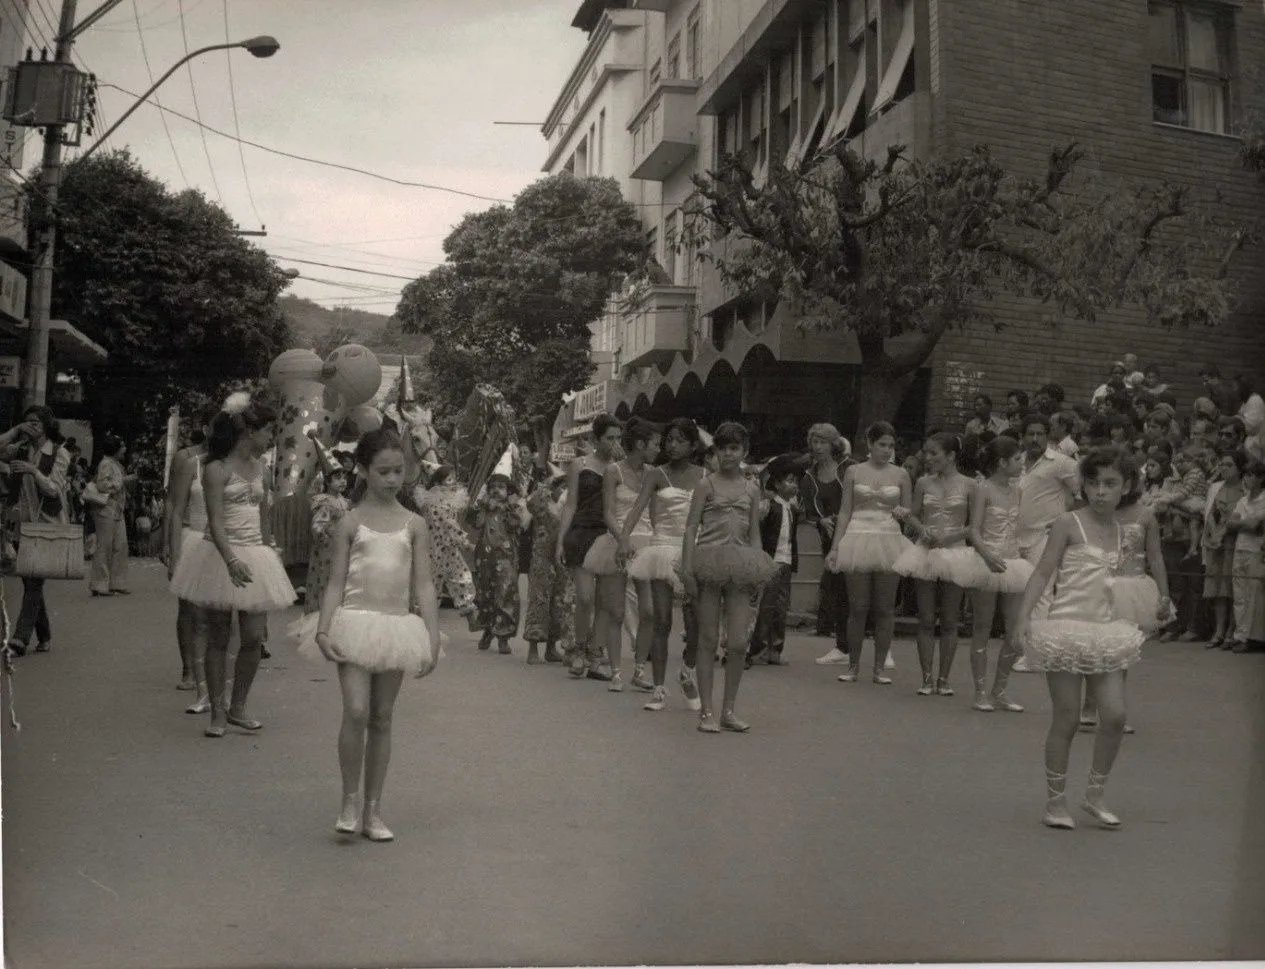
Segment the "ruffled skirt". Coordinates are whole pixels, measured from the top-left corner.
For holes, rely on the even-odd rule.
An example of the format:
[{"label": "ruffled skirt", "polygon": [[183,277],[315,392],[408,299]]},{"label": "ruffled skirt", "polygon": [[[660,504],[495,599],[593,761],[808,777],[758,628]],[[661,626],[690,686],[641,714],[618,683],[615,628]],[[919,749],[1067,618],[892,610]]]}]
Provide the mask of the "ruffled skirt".
[{"label": "ruffled skirt", "polygon": [[745,589],[760,589],[776,574],[776,566],[772,558],[761,549],[741,544],[719,544],[695,547],[693,558],[693,574],[698,584],[721,586],[733,585]]},{"label": "ruffled skirt", "polygon": [[963,578],[970,574],[973,562],[978,556],[973,549],[965,547],[941,548],[929,548],[921,544],[913,544],[899,555],[892,568],[897,574],[923,581],[941,581],[961,586]]},{"label": "ruffled skirt", "polygon": [[912,543],[897,529],[891,531],[855,530],[850,528],[844,533],[835,552],[826,563],[827,568],[834,572],[891,572],[902,555],[910,550]]},{"label": "ruffled skirt", "polygon": [[1160,620],[1158,613],[1160,596],[1157,584],[1149,575],[1114,576],[1110,589],[1110,596],[1115,617],[1137,626],[1146,633],[1154,632],[1175,618],[1171,604],[1169,610],[1170,616]]},{"label": "ruffled skirt", "polygon": [[1036,672],[1061,672],[1089,675],[1111,673],[1126,669],[1141,660],[1141,647],[1147,636],[1136,626],[1120,619],[1105,623],[1072,619],[1031,620],[1027,640],[1024,645],[1024,656],[1027,667]]},{"label": "ruffled skirt", "polygon": [[658,581],[669,582],[678,593],[683,591],[679,571],[683,545],[680,538],[670,544],[664,543],[650,544],[639,550],[629,563],[627,571],[630,578],[639,581]]},{"label": "ruffled skirt", "polygon": [[[616,554],[619,545],[609,531],[604,531],[593,543],[585,555],[582,566],[586,571],[599,576],[612,576],[622,571],[617,561]],[[650,540],[648,536],[632,535],[628,541],[634,550],[638,550]]]},{"label": "ruffled skirt", "polygon": [[267,612],[291,606],[297,595],[287,576],[280,557],[273,549],[262,545],[232,545],[233,554],[250,569],[252,580],[241,588],[233,584],[224,561],[213,542],[200,537],[184,545],[170,585],[171,591],[179,598],[206,608],[253,613]]},{"label": "ruffled skirt", "polygon": [[[358,609],[341,607],[335,612],[328,635],[346,657],[347,662],[375,673],[394,671],[414,672],[433,665],[435,654],[424,620],[415,614],[396,615]],[[327,661],[314,640],[319,614],[314,612],[291,624],[289,633],[298,643],[298,653],[305,659],[316,662]]]},{"label": "ruffled skirt", "polygon": [[988,566],[982,556],[972,550],[973,561],[964,565],[959,584],[965,588],[1011,595],[1023,593],[1034,570],[1034,566],[1022,558],[1005,559],[1005,571],[1001,573],[993,572]]},{"label": "ruffled skirt", "polygon": [[567,568],[579,568],[584,566],[587,556],[593,545],[600,536],[608,533],[604,525],[573,525],[567,532],[563,538],[563,553],[564,563]]}]

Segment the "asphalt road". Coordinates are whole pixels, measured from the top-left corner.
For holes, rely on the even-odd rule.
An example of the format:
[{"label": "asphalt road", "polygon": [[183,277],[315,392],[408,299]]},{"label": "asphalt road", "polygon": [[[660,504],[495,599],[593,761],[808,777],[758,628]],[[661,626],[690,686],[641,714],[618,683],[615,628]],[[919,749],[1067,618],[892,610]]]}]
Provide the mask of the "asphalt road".
[{"label": "asphalt road", "polygon": [[[789,643],[790,668],[757,667],[746,677],[738,711],[754,724],[750,735],[700,735],[676,692],[664,713],[643,713],[644,695],[568,678],[557,666],[526,667],[521,642],[512,658],[478,652],[452,613],[444,613],[450,655],[432,678],[406,681],[395,715],[394,752],[383,811],[398,840],[384,846],[333,834],[339,792],[335,745],[340,709],[333,670],[301,661],[282,640],[283,617],[273,620],[274,655],[257,678],[251,711],[267,723],[262,733],[203,739],[203,719],[183,714],[173,610],[156,563],[136,563],[136,595],[93,601],[79,584],[50,586],[55,649],[20,660],[15,683],[21,732],[2,732],[5,950],[19,969],[93,967],[671,964],[781,962],[1248,959],[1265,957],[1265,659],[1175,644],[1150,647],[1128,682],[1136,735],[1128,738],[1109,787],[1109,803],[1127,822],[1121,831],[1054,832],[1039,825],[1044,793],[1041,756],[1048,706],[1041,677],[1017,675],[1012,694],[1030,710],[1022,716],[971,712],[965,650],[958,659],[956,698],[919,698],[912,644],[898,643],[896,686],[844,685],[811,661],[828,643],[801,636]],[[1082,735],[1073,752],[1070,793],[1080,795],[1092,738]]]}]

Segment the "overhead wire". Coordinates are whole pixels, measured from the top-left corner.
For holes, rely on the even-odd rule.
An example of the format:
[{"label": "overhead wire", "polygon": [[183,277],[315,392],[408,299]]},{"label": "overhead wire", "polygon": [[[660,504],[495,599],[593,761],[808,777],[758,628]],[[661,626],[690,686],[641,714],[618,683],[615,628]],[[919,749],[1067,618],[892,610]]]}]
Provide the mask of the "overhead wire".
[{"label": "overhead wire", "polygon": [[[103,23],[93,27],[94,31],[123,32],[131,29],[120,22],[114,23]],[[144,29],[153,30],[176,23],[179,19],[179,15],[163,21],[146,25]],[[145,17],[152,14],[162,7],[168,4],[171,0],[160,0],[146,11]],[[190,13],[207,2],[207,0],[196,0],[188,8],[186,13]]]},{"label": "overhead wire", "polygon": [[[241,135],[232,62],[232,50],[224,50],[229,82],[229,88],[235,132],[237,139],[237,147],[249,203],[257,223],[262,226],[263,222],[258,210],[253,193],[247,168],[244,152],[244,147],[241,142]],[[222,0],[225,39],[225,43],[231,43],[228,4],[228,0]],[[166,117],[163,113],[164,123]]]},{"label": "overhead wire", "polygon": [[[201,138],[213,187],[216,195],[217,203],[223,206],[223,199],[204,131],[200,131]],[[190,86],[195,117],[201,126],[201,120],[200,108],[192,64],[188,63],[186,69]],[[177,0],[183,47],[186,57],[190,56],[190,52],[183,0]]]},{"label": "overhead wire", "polygon": [[[155,79],[148,53],[141,21],[138,0],[131,0],[135,21],[136,32],[139,40],[144,64],[152,87]],[[173,154],[173,158],[183,183],[188,188],[189,182],[179,157],[165,112],[160,112],[164,130]],[[153,95],[155,104],[159,104],[157,92]]]}]

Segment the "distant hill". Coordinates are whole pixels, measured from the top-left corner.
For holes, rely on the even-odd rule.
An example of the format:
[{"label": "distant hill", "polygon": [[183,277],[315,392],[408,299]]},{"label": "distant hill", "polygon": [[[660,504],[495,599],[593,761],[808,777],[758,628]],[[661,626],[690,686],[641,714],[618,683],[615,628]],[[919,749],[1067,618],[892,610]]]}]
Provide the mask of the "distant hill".
[{"label": "distant hill", "polygon": [[380,353],[418,355],[425,356],[433,342],[428,336],[403,334],[391,316],[347,307],[328,309],[310,300],[290,295],[280,297],[279,303],[290,324],[293,347],[314,349],[323,356],[338,346],[350,343],[362,344]]}]

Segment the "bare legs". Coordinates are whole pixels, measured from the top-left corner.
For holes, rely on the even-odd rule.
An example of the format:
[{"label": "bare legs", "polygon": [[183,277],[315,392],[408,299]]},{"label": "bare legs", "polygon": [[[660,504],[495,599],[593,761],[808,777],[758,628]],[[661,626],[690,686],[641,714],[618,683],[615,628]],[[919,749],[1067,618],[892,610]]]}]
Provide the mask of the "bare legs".
[{"label": "bare legs", "polygon": [[657,634],[655,620],[656,614],[651,581],[632,581],[636,593],[637,611],[637,630],[635,640],[635,651],[634,660],[636,674],[633,683],[634,688],[644,689],[644,667],[650,660]]},{"label": "bare legs", "polygon": [[674,589],[670,582],[655,581],[650,583],[650,593],[648,597],[652,606],[652,617],[650,625],[653,631],[649,656],[652,670],[652,679],[655,687],[665,687],[669,652],[669,644],[673,621]]},{"label": "bare legs", "polygon": [[1051,827],[1070,828],[1074,826],[1066,805],[1066,776],[1072,740],[1077,730],[1081,703],[1082,679],[1087,680],[1098,703],[1099,719],[1086,795],[1081,808],[1107,827],[1118,827],[1121,821],[1103,805],[1103,788],[1119,751],[1125,719],[1124,680],[1122,671],[1086,677],[1070,673],[1047,673],[1047,683],[1052,703],[1052,719],[1045,746],[1045,766],[1048,802],[1043,822]]},{"label": "bare legs", "polygon": [[352,664],[343,663],[338,666],[343,702],[343,714],[338,743],[340,769],[342,777],[343,807],[336,829],[347,834],[355,831],[356,799],[359,794],[362,765],[364,777],[363,832],[372,840],[391,840],[393,836],[382,822],[378,811],[391,751],[391,725],[394,705],[404,676],[401,671],[374,673]]},{"label": "bare legs", "polygon": [[206,669],[208,628],[202,608],[181,598],[178,602],[177,635],[183,663],[187,663],[188,674],[196,692],[196,699],[185,711],[189,713],[200,714],[210,710]]},{"label": "bare legs", "polygon": [[1005,628],[1005,634],[990,696],[986,689],[988,664],[988,646],[999,593],[985,590],[972,590],[973,625],[970,658],[974,691],[973,708],[982,712],[991,712],[999,708],[1012,712],[1022,712],[1023,708],[1006,697],[1005,691],[1013,668],[1022,652],[1021,645],[1014,641],[1010,631],[1015,628],[1022,599],[1022,594],[1000,594]]},{"label": "bare legs", "polygon": [[[929,695],[934,692],[947,696],[954,695],[948,682],[958,643],[958,627],[964,593],[962,588],[951,583],[917,580],[915,586],[918,615],[917,646],[923,684],[917,692],[921,695]],[[939,598],[940,632],[940,658],[938,674],[934,667],[935,655],[935,625],[937,609],[937,593]]]},{"label": "bare legs", "polygon": [[[722,728],[744,733],[750,726],[735,717],[734,708],[742,677],[748,636],[754,610],[751,594],[734,586],[700,585],[696,606],[699,628],[699,644],[697,660],[697,677],[701,702],[700,731],[715,732]],[[716,724],[712,710],[715,656],[722,614],[726,625],[726,654],[721,724]]]},{"label": "bare legs", "polygon": [[874,659],[873,678],[875,683],[887,685],[893,681],[882,673],[891,645],[895,623],[895,606],[900,577],[894,572],[857,572],[845,574],[849,607],[847,623],[850,663],[849,672],[839,678],[850,683],[858,678],[867,617],[873,616],[875,653]]},{"label": "bare legs", "polygon": [[230,634],[232,612],[207,608],[203,612],[207,632],[205,666],[212,725],[205,730],[207,737],[223,737],[228,722],[249,730],[259,729],[262,724],[246,716],[246,702],[261,659],[261,652],[267,629],[267,613],[239,613],[240,646],[234,668],[231,700],[226,711],[224,701],[228,643]]},{"label": "bare legs", "polygon": [[571,573],[575,594],[575,612],[574,616],[575,638],[570,670],[571,676],[583,677],[594,640],[594,620],[596,589],[596,579],[593,574],[582,568],[574,568]]},{"label": "bare legs", "polygon": [[613,675],[611,689],[622,689],[621,669],[622,665],[623,625],[626,606],[626,588],[627,578],[623,572],[612,575],[597,576],[596,591],[597,611],[594,626],[594,644],[605,649]]}]

